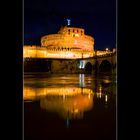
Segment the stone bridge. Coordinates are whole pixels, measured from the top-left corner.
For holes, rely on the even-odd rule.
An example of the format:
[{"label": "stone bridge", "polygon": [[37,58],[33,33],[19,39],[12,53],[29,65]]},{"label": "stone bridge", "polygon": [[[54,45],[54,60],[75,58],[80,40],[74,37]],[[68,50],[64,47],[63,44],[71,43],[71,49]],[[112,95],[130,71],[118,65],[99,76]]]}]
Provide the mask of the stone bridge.
[{"label": "stone bridge", "polygon": [[105,55],[95,56],[91,58],[80,59],[79,61],[80,65],[79,63],[79,68],[85,71],[86,72],[90,72],[95,71],[99,72],[106,71],[111,71],[116,69],[116,65],[117,61],[116,52],[108,54]]},{"label": "stone bridge", "polygon": [[116,52],[113,52],[115,53],[111,53],[102,55],[95,55],[95,56],[90,58],[72,59],[50,59],[46,58],[41,59],[37,58],[28,58],[24,59],[24,70],[27,71],[42,71],[54,73],[89,73],[100,72],[115,71],[116,73],[116,65],[117,61],[116,56]]}]

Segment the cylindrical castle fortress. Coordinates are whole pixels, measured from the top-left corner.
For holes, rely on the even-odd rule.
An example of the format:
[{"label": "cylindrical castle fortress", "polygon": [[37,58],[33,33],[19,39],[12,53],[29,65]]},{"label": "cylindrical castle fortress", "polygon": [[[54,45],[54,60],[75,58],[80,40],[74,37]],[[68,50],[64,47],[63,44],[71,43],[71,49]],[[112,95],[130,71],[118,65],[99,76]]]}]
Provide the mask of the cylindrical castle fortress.
[{"label": "cylindrical castle fortress", "polygon": [[82,58],[88,57],[92,57],[94,54],[94,38],[90,36],[86,35],[85,36],[84,29],[80,28],[70,27],[64,26],[66,27],[62,27],[58,33],[59,34],[52,34],[44,36],[41,39],[41,46],[46,48],[47,54],[47,56],[45,57],[52,58],[69,58],[67,59],[74,58],[79,58],[84,57]]},{"label": "cylindrical castle fortress", "polygon": [[39,46],[31,45],[33,46],[27,45],[24,46],[23,55],[24,58],[39,58],[64,59],[73,59],[84,58],[93,57],[94,55],[94,38],[88,35],[85,35],[84,30],[83,28],[78,28],[66,26],[65,27],[61,27],[58,33],[56,34],[52,34],[44,36],[41,39],[41,46]]}]

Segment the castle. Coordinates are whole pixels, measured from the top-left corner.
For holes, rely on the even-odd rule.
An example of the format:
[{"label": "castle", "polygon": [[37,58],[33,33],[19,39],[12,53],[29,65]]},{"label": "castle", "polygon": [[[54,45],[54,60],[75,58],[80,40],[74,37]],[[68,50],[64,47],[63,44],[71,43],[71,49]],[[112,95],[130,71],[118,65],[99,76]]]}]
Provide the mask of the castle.
[{"label": "castle", "polygon": [[[111,64],[110,63],[110,68],[115,62],[112,62],[112,57],[109,56],[113,54],[117,51],[114,48],[111,52],[108,48],[104,51],[94,50],[94,38],[91,36],[85,34],[85,30],[83,28],[71,27],[69,23],[69,21],[67,26],[61,27],[57,34],[52,34],[46,35],[41,37],[41,44],[40,46],[32,45],[24,45],[23,49],[24,67],[24,71],[41,71],[57,73],[79,73],[83,69],[87,71],[92,71],[93,67],[95,67],[97,60],[95,57],[105,56],[104,60],[105,58],[106,60],[106,55],[108,55],[108,58]],[[114,61],[115,61],[115,56],[113,57]],[[103,60],[104,59],[99,60],[102,62]]]},{"label": "castle", "polygon": [[30,46],[25,45],[23,51],[24,52],[23,54],[24,58],[50,58],[65,59],[69,59],[86,58],[93,57],[94,55],[94,38],[88,35],[85,35],[85,31],[83,28],[79,28],[64,26],[66,27],[61,27],[57,34],[52,34],[44,36],[41,39],[41,46]]}]

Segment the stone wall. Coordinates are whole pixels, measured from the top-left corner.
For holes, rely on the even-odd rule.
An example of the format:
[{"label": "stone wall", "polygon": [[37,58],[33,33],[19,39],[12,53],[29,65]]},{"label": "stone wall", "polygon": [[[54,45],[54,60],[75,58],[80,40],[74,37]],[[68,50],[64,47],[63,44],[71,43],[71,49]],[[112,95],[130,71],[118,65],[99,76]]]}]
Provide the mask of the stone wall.
[{"label": "stone wall", "polygon": [[51,68],[51,72],[54,73],[76,73],[77,69],[77,67],[78,63],[74,60],[52,60]]}]

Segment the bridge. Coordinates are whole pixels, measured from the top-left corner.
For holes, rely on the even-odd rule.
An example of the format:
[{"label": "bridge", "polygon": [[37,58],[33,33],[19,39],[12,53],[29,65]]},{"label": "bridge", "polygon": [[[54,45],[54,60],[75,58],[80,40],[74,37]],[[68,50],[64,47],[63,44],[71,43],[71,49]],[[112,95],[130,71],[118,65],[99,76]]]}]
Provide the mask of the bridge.
[{"label": "bridge", "polygon": [[94,71],[101,72],[106,71],[104,72],[109,71],[111,71],[116,69],[117,58],[116,55],[116,51],[108,53],[104,54],[106,53],[100,55],[98,54],[99,55],[96,54],[95,56],[88,58],[79,59],[80,61],[80,63],[79,68],[84,70],[85,71],[90,72]]},{"label": "bridge", "polygon": [[90,57],[85,57],[84,54],[85,53],[81,54],[79,58],[73,58],[69,59],[65,58],[48,58],[46,56],[46,52],[44,48],[42,48],[36,49],[32,47],[32,55],[29,55],[29,53],[25,55],[24,56],[24,70],[27,71],[42,71],[56,73],[87,73],[98,72],[115,71],[116,69],[117,58],[116,57],[116,49],[115,49],[112,51],[95,51],[95,52],[94,56]]}]

